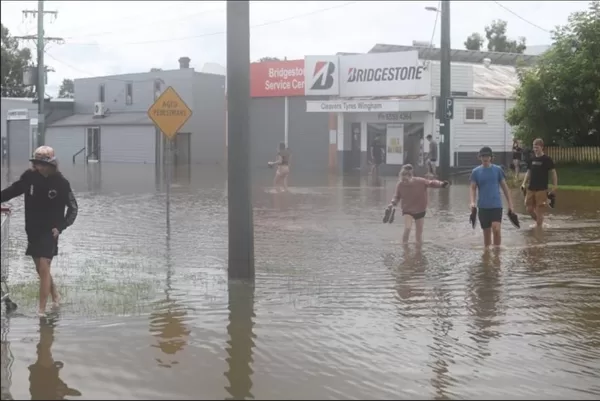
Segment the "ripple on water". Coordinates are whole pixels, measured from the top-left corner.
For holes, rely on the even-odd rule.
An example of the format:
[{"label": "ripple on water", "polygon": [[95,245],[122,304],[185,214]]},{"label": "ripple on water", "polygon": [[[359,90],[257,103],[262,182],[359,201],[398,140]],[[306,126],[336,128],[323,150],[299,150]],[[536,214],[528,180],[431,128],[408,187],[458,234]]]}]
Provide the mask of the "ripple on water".
[{"label": "ripple on water", "polygon": [[[81,212],[76,225],[64,233],[53,271],[65,302],[52,330],[35,320],[37,281],[30,261],[22,255],[25,243],[21,217],[14,218],[10,250],[13,297],[20,303],[20,314],[2,318],[2,387],[15,398],[29,398],[29,365],[43,364],[46,356],[61,362],[60,379],[87,398],[165,399],[169,397],[192,398],[415,399],[448,398],[567,398],[592,399],[600,397],[598,369],[600,338],[600,253],[597,245],[600,229],[591,211],[552,210],[548,229],[540,232],[503,225],[503,249],[484,252],[480,232],[469,227],[467,219],[468,188],[457,185],[446,193],[432,190],[425,225],[425,245],[399,245],[402,223],[381,224],[382,212],[393,190],[393,179],[384,183],[385,187],[294,186],[290,194],[255,193],[256,285],[227,283],[227,210],[223,183],[180,185],[173,190],[170,240],[165,235],[164,195],[149,187],[143,195],[121,188],[81,192],[75,179]],[[9,370],[13,377],[8,390],[4,378]],[[134,188],[145,186],[143,176]],[[44,353],[35,352],[38,341]],[[40,387],[50,398],[52,390]]]}]

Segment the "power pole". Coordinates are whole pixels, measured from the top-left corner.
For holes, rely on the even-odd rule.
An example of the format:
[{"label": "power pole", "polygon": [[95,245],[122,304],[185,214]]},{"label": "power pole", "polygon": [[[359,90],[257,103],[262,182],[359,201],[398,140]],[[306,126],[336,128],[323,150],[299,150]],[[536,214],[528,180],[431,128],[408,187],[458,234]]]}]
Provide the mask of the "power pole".
[{"label": "power pole", "polygon": [[450,129],[451,117],[448,115],[447,108],[448,101],[451,97],[451,65],[450,54],[451,50],[450,33],[450,0],[443,0],[441,6],[441,38],[440,49],[441,53],[440,62],[440,90],[439,115],[441,140],[440,147],[440,177],[445,180],[449,178],[450,172]]},{"label": "power pole", "polygon": [[22,10],[25,19],[29,16],[37,15],[37,35],[15,37],[16,39],[25,40],[34,40],[37,48],[37,83],[36,87],[37,91],[38,109],[38,140],[37,146],[45,145],[45,113],[44,109],[46,68],[44,62],[45,42],[52,42],[63,43],[65,39],[54,37],[44,37],[44,16],[48,14],[57,17],[58,11],[44,11],[44,2],[41,0],[38,3],[38,10]]},{"label": "power pole", "polygon": [[236,1],[228,0],[226,4],[227,38],[227,112],[228,157],[228,206],[229,248],[228,275],[230,279],[254,279],[254,250],[253,209],[251,195],[251,180],[249,152],[250,144],[249,114],[250,92],[250,44],[249,1]]}]

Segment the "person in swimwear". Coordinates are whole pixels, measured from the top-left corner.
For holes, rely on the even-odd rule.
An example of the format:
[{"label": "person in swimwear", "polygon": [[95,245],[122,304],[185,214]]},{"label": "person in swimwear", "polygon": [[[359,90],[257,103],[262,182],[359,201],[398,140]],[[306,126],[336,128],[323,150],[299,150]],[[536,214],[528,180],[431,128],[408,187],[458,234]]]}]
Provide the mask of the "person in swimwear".
[{"label": "person in swimwear", "polygon": [[399,174],[399,180],[397,184],[395,194],[388,208],[395,207],[400,201],[404,220],[403,244],[407,243],[410,235],[413,221],[415,222],[416,230],[415,234],[417,244],[421,244],[422,240],[424,225],[424,220],[428,203],[428,199],[427,188],[445,188],[449,186],[449,182],[445,181],[431,180],[419,177],[414,177],[414,172],[412,164],[404,164]]},{"label": "person in swimwear", "polygon": [[284,191],[284,192],[288,191],[287,180],[289,175],[290,169],[290,165],[291,153],[289,149],[283,141],[279,145],[279,152],[278,150],[276,161],[272,162],[268,162],[270,167],[277,166],[277,168],[274,179],[273,185],[278,192]]},{"label": "person in swimwear", "polygon": [[78,206],[69,182],[58,170],[58,164],[53,149],[48,146],[41,146],[35,150],[34,155],[31,159],[32,167],[24,172],[19,179],[10,186],[0,192],[0,202],[6,202],[24,194],[25,212],[25,229],[28,241],[26,255],[32,256],[40,281],[39,308],[37,313],[41,316],[45,316],[47,297],[51,295],[54,306],[59,306],[59,295],[50,272],[52,259],[58,254],[58,237],[65,229],[73,224],[77,216]]}]

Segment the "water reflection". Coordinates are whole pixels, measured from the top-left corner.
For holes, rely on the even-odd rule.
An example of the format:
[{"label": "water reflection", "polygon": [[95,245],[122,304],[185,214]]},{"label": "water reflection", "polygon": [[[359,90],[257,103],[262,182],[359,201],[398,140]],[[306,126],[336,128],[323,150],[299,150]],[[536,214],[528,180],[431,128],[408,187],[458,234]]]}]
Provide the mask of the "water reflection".
[{"label": "water reflection", "polygon": [[89,163],[85,165],[86,176],[87,190],[92,193],[98,193],[102,191],[102,168],[100,163]]},{"label": "water reflection", "polygon": [[179,363],[175,356],[179,352],[183,351],[188,342],[191,331],[185,324],[185,320],[187,315],[187,311],[185,307],[175,300],[171,298],[173,269],[171,258],[170,240],[167,238],[165,299],[154,303],[153,311],[150,315],[150,333],[157,339],[157,343],[151,346],[160,349],[163,355],[160,357],[156,358],[158,365],[166,368],[170,368]]},{"label": "water reflection", "polygon": [[10,342],[8,338],[8,335],[10,327],[10,317],[6,314],[2,314],[2,323],[0,335],[0,399],[5,400],[14,400],[11,393],[12,377],[12,366],[14,359],[13,355],[11,351]]},{"label": "water reflection", "polygon": [[500,336],[498,329],[501,322],[498,318],[500,312],[499,307],[502,291],[500,279],[501,273],[501,262],[500,257],[501,249],[497,248],[483,250],[480,264],[472,266],[469,270],[468,281],[467,285],[468,289],[468,294],[467,309],[472,318],[471,331],[471,339],[478,344],[479,355],[476,357],[482,360],[490,356],[489,341]]},{"label": "water reflection", "polygon": [[50,318],[44,318],[40,319],[40,338],[37,347],[37,358],[35,363],[29,366],[29,372],[30,392],[32,400],[63,400],[67,396],[80,396],[82,395],[78,390],[71,388],[59,378],[59,372],[64,366],[63,362],[55,361],[52,354],[52,347],[54,340],[54,334],[55,328],[58,322],[58,315]]},{"label": "water reflection", "polygon": [[[77,372],[77,388],[88,397],[136,398],[292,398],[325,399],[421,397],[443,398],[508,397],[570,398],[581,396],[581,389],[597,388],[600,256],[598,244],[578,244],[599,238],[596,197],[583,193],[573,198],[573,209],[553,209],[550,230],[505,229],[505,252],[482,254],[479,231],[467,226],[468,186],[456,184],[445,191],[432,190],[426,225],[426,242],[422,248],[398,245],[402,221],[390,226],[381,223],[382,212],[391,196],[397,177],[383,178],[383,188],[373,188],[365,178],[308,175],[294,169],[290,194],[271,194],[272,171],[266,168],[253,175],[257,261],[256,301],[263,312],[253,315],[253,287],[230,286],[229,303],[223,290],[199,285],[200,281],[224,283],[227,276],[227,211],[225,173],[194,165],[190,184],[172,186],[173,250],[167,252],[167,270],[165,274],[165,196],[155,189],[154,166],[103,164],[101,176],[81,167],[62,166],[80,198],[82,212],[76,224],[65,233],[63,249],[56,266],[67,301],[62,310],[62,322],[72,315],[67,332],[60,331],[56,341],[68,340],[68,368]],[[15,214],[11,245],[11,289],[20,305],[35,307],[37,284],[22,250],[25,239],[21,200],[14,202]],[[9,340],[16,366],[27,366],[36,358],[34,347],[21,339],[37,335],[29,318],[12,316]],[[16,397],[27,392],[28,380],[18,380],[15,366],[9,389]],[[254,344],[260,326],[269,338],[260,355]],[[153,304],[152,316],[129,312],[145,310]],[[87,314],[91,302],[94,314],[103,312],[96,320]],[[157,295],[156,287],[163,289],[166,275],[166,291]],[[101,188],[95,194],[85,188]],[[3,367],[7,361],[3,343]]]},{"label": "water reflection", "polygon": [[414,303],[418,303],[421,297],[426,293],[421,281],[424,276],[424,273],[427,266],[427,259],[423,254],[422,246],[416,245],[402,244],[403,253],[400,259],[396,260],[392,254],[387,254],[384,260],[388,267],[393,268],[393,273],[396,279],[396,288],[398,299],[404,303],[406,308],[406,312],[410,311],[410,306]]},{"label": "water reflection", "polygon": [[254,284],[248,282],[230,281],[228,288],[229,323],[227,327],[229,338],[226,349],[228,355],[227,360],[228,370],[225,374],[230,384],[225,388],[231,397],[227,399],[254,399],[252,392],[252,375],[253,351],[256,337],[253,330],[255,316],[254,309]]},{"label": "water reflection", "polygon": [[432,294],[433,298],[432,307],[432,326],[431,330],[432,342],[429,349],[432,360],[429,364],[434,375],[431,379],[431,383],[435,391],[434,398],[441,400],[449,399],[453,397],[449,389],[456,380],[452,378],[450,373],[449,368],[454,362],[454,342],[451,333],[454,326],[453,321],[451,300],[452,294],[446,283],[450,278],[452,271],[452,266],[438,266],[432,274],[434,283]]}]

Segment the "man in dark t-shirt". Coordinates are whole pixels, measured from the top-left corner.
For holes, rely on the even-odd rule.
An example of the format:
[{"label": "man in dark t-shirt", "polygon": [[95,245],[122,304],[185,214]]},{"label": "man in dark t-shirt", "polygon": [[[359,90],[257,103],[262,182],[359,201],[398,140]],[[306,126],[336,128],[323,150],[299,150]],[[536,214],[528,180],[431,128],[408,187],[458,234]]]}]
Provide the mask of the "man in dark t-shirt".
[{"label": "man in dark t-shirt", "polygon": [[552,159],[543,152],[544,145],[543,140],[538,138],[533,143],[533,155],[528,164],[528,170],[523,182],[521,189],[526,193],[525,198],[525,205],[528,212],[535,221],[538,227],[542,227],[545,209],[548,203],[548,183],[549,175],[552,175],[552,189],[549,193],[554,193],[557,189],[558,181],[554,163]]}]

